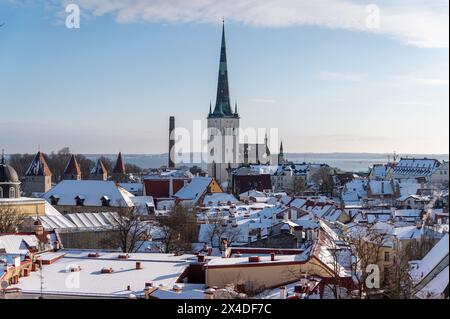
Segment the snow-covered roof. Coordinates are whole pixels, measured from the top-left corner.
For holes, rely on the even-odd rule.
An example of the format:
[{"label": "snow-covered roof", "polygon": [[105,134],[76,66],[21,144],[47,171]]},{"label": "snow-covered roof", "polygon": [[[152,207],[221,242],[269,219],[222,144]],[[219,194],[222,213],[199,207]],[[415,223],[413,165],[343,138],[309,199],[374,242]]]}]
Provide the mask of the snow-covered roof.
[{"label": "snow-covered roof", "polygon": [[220,203],[226,203],[230,202],[233,204],[240,202],[232,194],[224,193],[214,193],[212,194],[206,195],[203,201],[203,204],[208,205],[217,205]]},{"label": "snow-covered roof", "polygon": [[[428,253],[422,260],[416,262],[416,265],[412,269],[410,273],[412,278],[416,283],[421,281],[424,278],[442,261],[449,255],[449,235],[445,234],[440,240]],[[448,264],[448,258],[447,260],[447,266]]]},{"label": "snow-covered roof", "polygon": [[200,198],[207,190],[209,186],[213,180],[211,177],[194,177],[189,184],[187,184],[180,189],[174,196],[175,197],[181,200],[188,200],[194,203],[198,202]]},{"label": "snow-covered roof", "polygon": [[432,175],[435,171],[441,164],[438,160],[434,159],[422,158],[402,158],[394,168],[394,178],[407,178],[428,177]]},{"label": "snow-covered roof", "polygon": [[81,228],[108,228],[113,227],[118,225],[120,217],[116,212],[102,212],[100,213],[83,213],[69,214],[65,215],[76,227]]},{"label": "snow-covered roof", "polygon": [[370,189],[373,195],[392,195],[394,194],[394,190],[392,187],[391,183],[386,181],[370,181],[369,184]]},{"label": "snow-covered roof", "polygon": [[24,255],[28,253],[30,247],[38,247],[39,243],[38,238],[34,235],[11,234],[13,235],[0,235],[0,249],[3,253],[12,254]]},{"label": "snow-covered roof", "polygon": [[168,170],[156,173],[152,173],[146,176],[144,179],[165,179],[176,178],[189,179],[193,178],[193,174],[187,169],[177,169],[173,170]]},{"label": "snow-covered roof", "polygon": [[134,205],[130,198],[134,196],[124,189],[118,186],[112,181],[80,180],[63,180],[44,195],[45,199],[50,202],[52,197],[58,198],[58,203],[56,204],[62,206],[67,205],[69,206],[76,205],[76,198],[79,197],[84,199],[84,206],[92,206],[96,207],[103,206],[102,199],[106,196],[110,201],[110,206],[117,207],[133,207]]},{"label": "snow-covered roof", "polygon": [[425,299],[433,299],[442,298],[445,290],[449,284],[449,265],[441,271],[431,280],[419,291],[414,295],[418,298]]},{"label": "snow-covered roof", "polygon": [[52,215],[48,216],[40,216],[38,217],[43,226],[45,230],[61,229],[65,229],[76,228],[77,226],[67,218],[62,215],[59,216],[57,215],[54,216]]},{"label": "snow-covered roof", "polygon": [[143,183],[119,183],[119,186],[131,193],[137,192],[142,194],[144,186]]},{"label": "snow-covered roof", "polygon": [[[68,250],[59,252],[66,253],[62,258],[49,265],[44,265],[42,273],[44,277],[43,293],[46,295],[61,296],[65,295],[79,297],[127,298],[131,293],[141,295],[146,283],[151,283],[155,286],[172,287],[191,261],[196,257],[192,255],[175,256],[171,254],[159,254],[145,253],[129,254],[129,259],[118,259],[119,253],[101,252],[99,258],[89,258],[88,254],[93,251],[82,251]],[[32,272],[29,277],[24,278],[14,287],[22,289],[23,294],[39,294],[41,285],[39,272]],[[79,272],[71,273],[69,269],[75,265],[81,267]],[[101,273],[102,268],[113,268],[113,273]],[[136,261],[141,262],[142,269],[136,270]],[[67,278],[71,275],[73,280],[69,286]],[[126,289],[130,285],[130,290]]]},{"label": "snow-covered roof", "polygon": [[261,197],[267,197],[265,193],[258,191],[254,190],[250,190],[248,191],[243,193],[239,195],[239,198],[243,198],[256,197],[254,198]]},{"label": "snow-covered roof", "polygon": [[149,213],[149,209],[151,209],[155,207],[154,200],[152,196],[135,196],[130,198],[136,208],[136,212],[135,213],[142,215],[146,215]]}]

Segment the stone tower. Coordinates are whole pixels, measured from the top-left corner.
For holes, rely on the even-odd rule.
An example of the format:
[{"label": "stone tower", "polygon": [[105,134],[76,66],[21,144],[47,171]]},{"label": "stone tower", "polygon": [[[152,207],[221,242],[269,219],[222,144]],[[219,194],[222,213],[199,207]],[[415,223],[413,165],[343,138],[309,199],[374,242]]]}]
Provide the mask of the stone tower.
[{"label": "stone tower", "polygon": [[122,183],[127,181],[126,169],[125,168],[125,163],[121,152],[119,152],[112,174],[112,180],[118,183]]},{"label": "stone tower", "polygon": [[34,194],[44,193],[48,192],[51,188],[52,184],[52,173],[47,164],[43,153],[39,151],[36,155],[25,173],[25,177],[24,186],[23,190],[26,196],[31,196]]},{"label": "stone tower", "polygon": [[218,81],[216,103],[213,111],[211,105],[207,120],[208,124],[208,172],[209,176],[213,177],[221,183],[228,181],[229,169],[237,167],[240,161],[239,152],[239,125],[240,118],[237,112],[237,105],[233,113],[231,105],[229,87],[226,47],[225,28],[223,23],[222,33],[222,37]]},{"label": "stone tower", "polygon": [[89,179],[94,180],[99,180],[106,181],[108,177],[108,172],[102,161],[99,158],[96,163],[90,172],[90,176]]},{"label": "stone tower", "polygon": [[74,155],[71,155],[71,157],[64,171],[62,178],[64,180],[81,180],[81,170],[79,165]]}]

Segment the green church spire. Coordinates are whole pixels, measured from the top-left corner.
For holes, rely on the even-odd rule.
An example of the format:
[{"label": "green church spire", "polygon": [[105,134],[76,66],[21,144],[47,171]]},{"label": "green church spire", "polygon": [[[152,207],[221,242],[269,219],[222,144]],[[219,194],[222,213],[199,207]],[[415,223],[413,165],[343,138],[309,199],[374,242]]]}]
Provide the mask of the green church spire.
[{"label": "green church spire", "polygon": [[233,117],[237,115],[233,113],[231,106],[229,90],[228,73],[227,61],[226,46],[225,25],[223,21],[222,32],[222,37],[220,59],[219,71],[216,102],[214,110],[210,116],[211,117]]}]

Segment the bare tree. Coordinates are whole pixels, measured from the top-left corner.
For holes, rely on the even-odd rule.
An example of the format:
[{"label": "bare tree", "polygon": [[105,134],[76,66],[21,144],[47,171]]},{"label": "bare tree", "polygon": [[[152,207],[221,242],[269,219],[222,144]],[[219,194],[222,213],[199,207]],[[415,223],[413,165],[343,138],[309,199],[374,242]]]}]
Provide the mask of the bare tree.
[{"label": "bare tree", "polygon": [[219,212],[215,213],[217,214],[210,214],[206,219],[207,230],[205,235],[208,240],[209,244],[213,247],[215,243],[220,241],[221,238],[225,237],[226,232],[227,234],[227,229],[228,223],[224,216]]},{"label": "bare tree", "polygon": [[137,252],[141,248],[145,241],[149,239],[149,227],[147,223],[141,221],[140,216],[136,214],[136,211],[134,207],[124,207],[123,204],[117,212],[117,231],[112,236],[113,244],[118,246],[125,253],[130,253]]},{"label": "bare tree", "polygon": [[9,207],[0,207],[0,233],[16,233],[21,225],[25,221],[26,217],[17,210],[17,209]]},{"label": "bare tree", "polygon": [[385,279],[384,277],[385,295],[391,299],[410,299],[413,286],[413,282],[410,273],[410,267],[409,262],[412,258],[415,248],[410,244],[406,244],[405,247],[400,247],[400,245],[396,244],[393,250],[393,261],[392,265],[385,269]]},{"label": "bare tree", "polygon": [[305,179],[301,176],[296,176],[294,177],[293,188],[293,195],[295,196],[299,196],[303,195],[306,190],[306,184]]},{"label": "bare tree", "polygon": [[327,167],[322,167],[314,173],[312,174],[311,178],[314,183],[318,186],[318,189],[320,193],[328,195],[332,195],[334,188],[334,184],[333,179],[332,172],[331,168]]},{"label": "bare tree", "polygon": [[358,297],[361,299],[366,297],[368,291],[366,285],[366,281],[369,275],[367,271],[368,267],[372,265],[380,265],[383,257],[382,255],[383,249],[389,248],[387,246],[388,236],[386,232],[378,229],[375,229],[373,225],[368,225],[366,226],[356,226],[350,229],[346,241],[351,245],[351,272],[357,283],[358,287]]},{"label": "bare tree", "polygon": [[191,211],[187,208],[176,204],[167,216],[162,216],[157,218],[162,234],[163,248],[167,253],[169,252],[183,250],[191,250],[191,243],[197,240],[198,236],[198,227],[195,213]]}]

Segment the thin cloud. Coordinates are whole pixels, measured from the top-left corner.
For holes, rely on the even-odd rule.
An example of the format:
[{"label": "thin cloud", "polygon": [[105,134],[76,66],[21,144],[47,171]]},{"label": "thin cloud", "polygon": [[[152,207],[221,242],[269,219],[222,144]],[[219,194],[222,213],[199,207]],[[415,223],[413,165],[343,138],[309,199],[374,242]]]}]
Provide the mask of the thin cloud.
[{"label": "thin cloud", "polygon": [[252,102],[258,103],[269,104],[274,104],[278,102],[274,99],[255,98],[251,100],[253,101]]},{"label": "thin cloud", "polygon": [[323,80],[342,81],[359,82],[363,81],[365,75],[353,73],[348,73],[328,72],[321,72],[316,75],[317,79]]},{"label": "thin cloud", "polygon": [[[194,22],[207,23],[218,23],[224,16],[227,20],[259,27],[315,26],[327,28],[360,31],[390,36],[410,45],[428,48],[448,48],[449,28],[448,1],[436,0],[407,2],[400,0],[380,1],[378,6],[365,4],[358,0],[226,0],[113,0],[71,0],[80,5],[84,14],[96,16],[111,15],[118,23],[131,23],[139,21],[178,23]],[[66,4],[68,0],[46,0],[52,4],[60,2]]]},{"label": "thin cloud", "polygon": [[449,79],[437,78],[427,78],[411,76],[397,76],[393,78],[397,81],[402,82],[404,82],[410,84],[424,85],[427,86],[449,86]]}]

